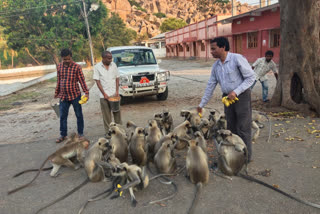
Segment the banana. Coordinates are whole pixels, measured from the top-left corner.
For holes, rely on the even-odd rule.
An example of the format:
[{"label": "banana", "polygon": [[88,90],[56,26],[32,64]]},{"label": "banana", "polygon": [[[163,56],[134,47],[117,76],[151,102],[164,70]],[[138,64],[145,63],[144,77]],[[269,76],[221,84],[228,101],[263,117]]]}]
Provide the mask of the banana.
[{"label": "banana", "polygon": [[235,99],[231,100],[226,96],[222,98],[222,103],[227,107],[228,107],[232,104],[239,100],[236,96]]},{"label": "banana", "polygon": [[88,98],[84,95],[81,96],[81,101],[80,99],[79,104],[85,104],[87,102]]}]

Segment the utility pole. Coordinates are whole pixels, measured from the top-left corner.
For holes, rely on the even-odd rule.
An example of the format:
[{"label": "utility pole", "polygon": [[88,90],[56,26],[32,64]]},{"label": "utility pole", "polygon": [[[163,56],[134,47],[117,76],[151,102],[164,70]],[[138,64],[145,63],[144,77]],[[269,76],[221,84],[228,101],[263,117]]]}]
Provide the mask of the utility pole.
[{"label": "utility pole", "polygon": [[88,37],[89,41],[89,45],[91,58],[91,65],[94,66],[94,62],[93,47],[92,43],[90,30],[89,26],[88,17],[87,15],[85,2],[86,1],[82,0],[83,4],[83,10],[85,22],[87,30]]}]

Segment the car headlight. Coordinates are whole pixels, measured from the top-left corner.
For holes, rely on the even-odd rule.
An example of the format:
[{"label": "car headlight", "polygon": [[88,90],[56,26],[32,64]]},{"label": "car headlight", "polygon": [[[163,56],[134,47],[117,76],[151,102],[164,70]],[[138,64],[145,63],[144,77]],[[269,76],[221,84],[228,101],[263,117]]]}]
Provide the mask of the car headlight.
[{"label": "car headlight", "polygon": [[158,73],[157,76],[158,81],[166,81],[166,73],[164,72],[160,72],[162,73]]},{"label": "car headlight", "polygon": [[119,80],[120,84],[121,85],[129,85],[130,83],[130,81],[129,76],[120,76],[120,80],[119,78],[120,82]]}]

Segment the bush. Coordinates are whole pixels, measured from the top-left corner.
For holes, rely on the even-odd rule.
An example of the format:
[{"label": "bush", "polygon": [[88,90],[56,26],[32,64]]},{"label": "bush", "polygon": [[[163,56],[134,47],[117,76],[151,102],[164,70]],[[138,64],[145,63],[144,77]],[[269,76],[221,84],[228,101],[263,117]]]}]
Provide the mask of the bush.
[{"label": "bush", "polygon": [[159,12],[160,13],[156,13],[152,14],[154,15],[158,18],[164,18],[167,16],[163,13]]}]

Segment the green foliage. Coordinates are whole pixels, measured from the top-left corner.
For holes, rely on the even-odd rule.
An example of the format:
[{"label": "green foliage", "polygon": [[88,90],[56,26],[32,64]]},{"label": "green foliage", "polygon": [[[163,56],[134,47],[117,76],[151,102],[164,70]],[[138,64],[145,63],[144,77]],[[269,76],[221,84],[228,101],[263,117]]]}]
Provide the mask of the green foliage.
[{"label": "green foliage", "polygon": [[158,18],[164,18],[167,16],[163,13],[159,12],[157,13],[153,13],[153,15],[154,15]]},{"label": "green foliage", "polygon": [[[47,0],[43,1],[35,0],[2,0],[3,3],[0,6],[0,26],[4,26],[4,33],[6,36],[8,47],[14,50],[24,50],[24,48],[28,48],[31,54],[37,58],[50,55],[57,64],[59,52],[63,48],[71,48],[74,54],[73,57],[75,61],[88,57],[89,51],[85,53],[81,51],[84,46],[88,46],[87,34],[84,19],[81,15],[82,3],[72,0]],[[91,35],[95,37],[101,29],[103,25],[102,21],[107,15],[106,7],[102,4],[100,0],[88,0],[87,10],[92,3],[98,2],[100,6],[98,10],[90,13],[88,17],[90,26]]]},{"label": "green foliage", "polygon": [[181,28],[187,25],[187,24],[184,20],[180,19],[173,18],[169,18],[167,19],[161,24],[160,29],[162,33]]},{"label": "green foliage", "polygon": [[118,14],[116,13],[112,13],[112,15],[110,18],[106,19],[103,28],[102,27],[100,38],[103,43],[105,47],[105,49],[109,47],[116,46],[120,46],[129,45],[131,40],[135,39],[136,38],[136,34],[135,30],[127,29],[125,24]]},{"label": "green foliage", "polygon": [[195,2],[197,6],[197,10],[204,13],[209,12],[213,14],[216,12],[215,9],[217,6],[225,10],[226,5],[231,1],[229,0],[193,0],[194,4]]},{"label": "green foliage", "polygon": [[142,8],[140,4],[134,0],[128,0],[131,6],[136,6],[138,10],[145,12],[146,12],[148,11],[144,8]]}]

